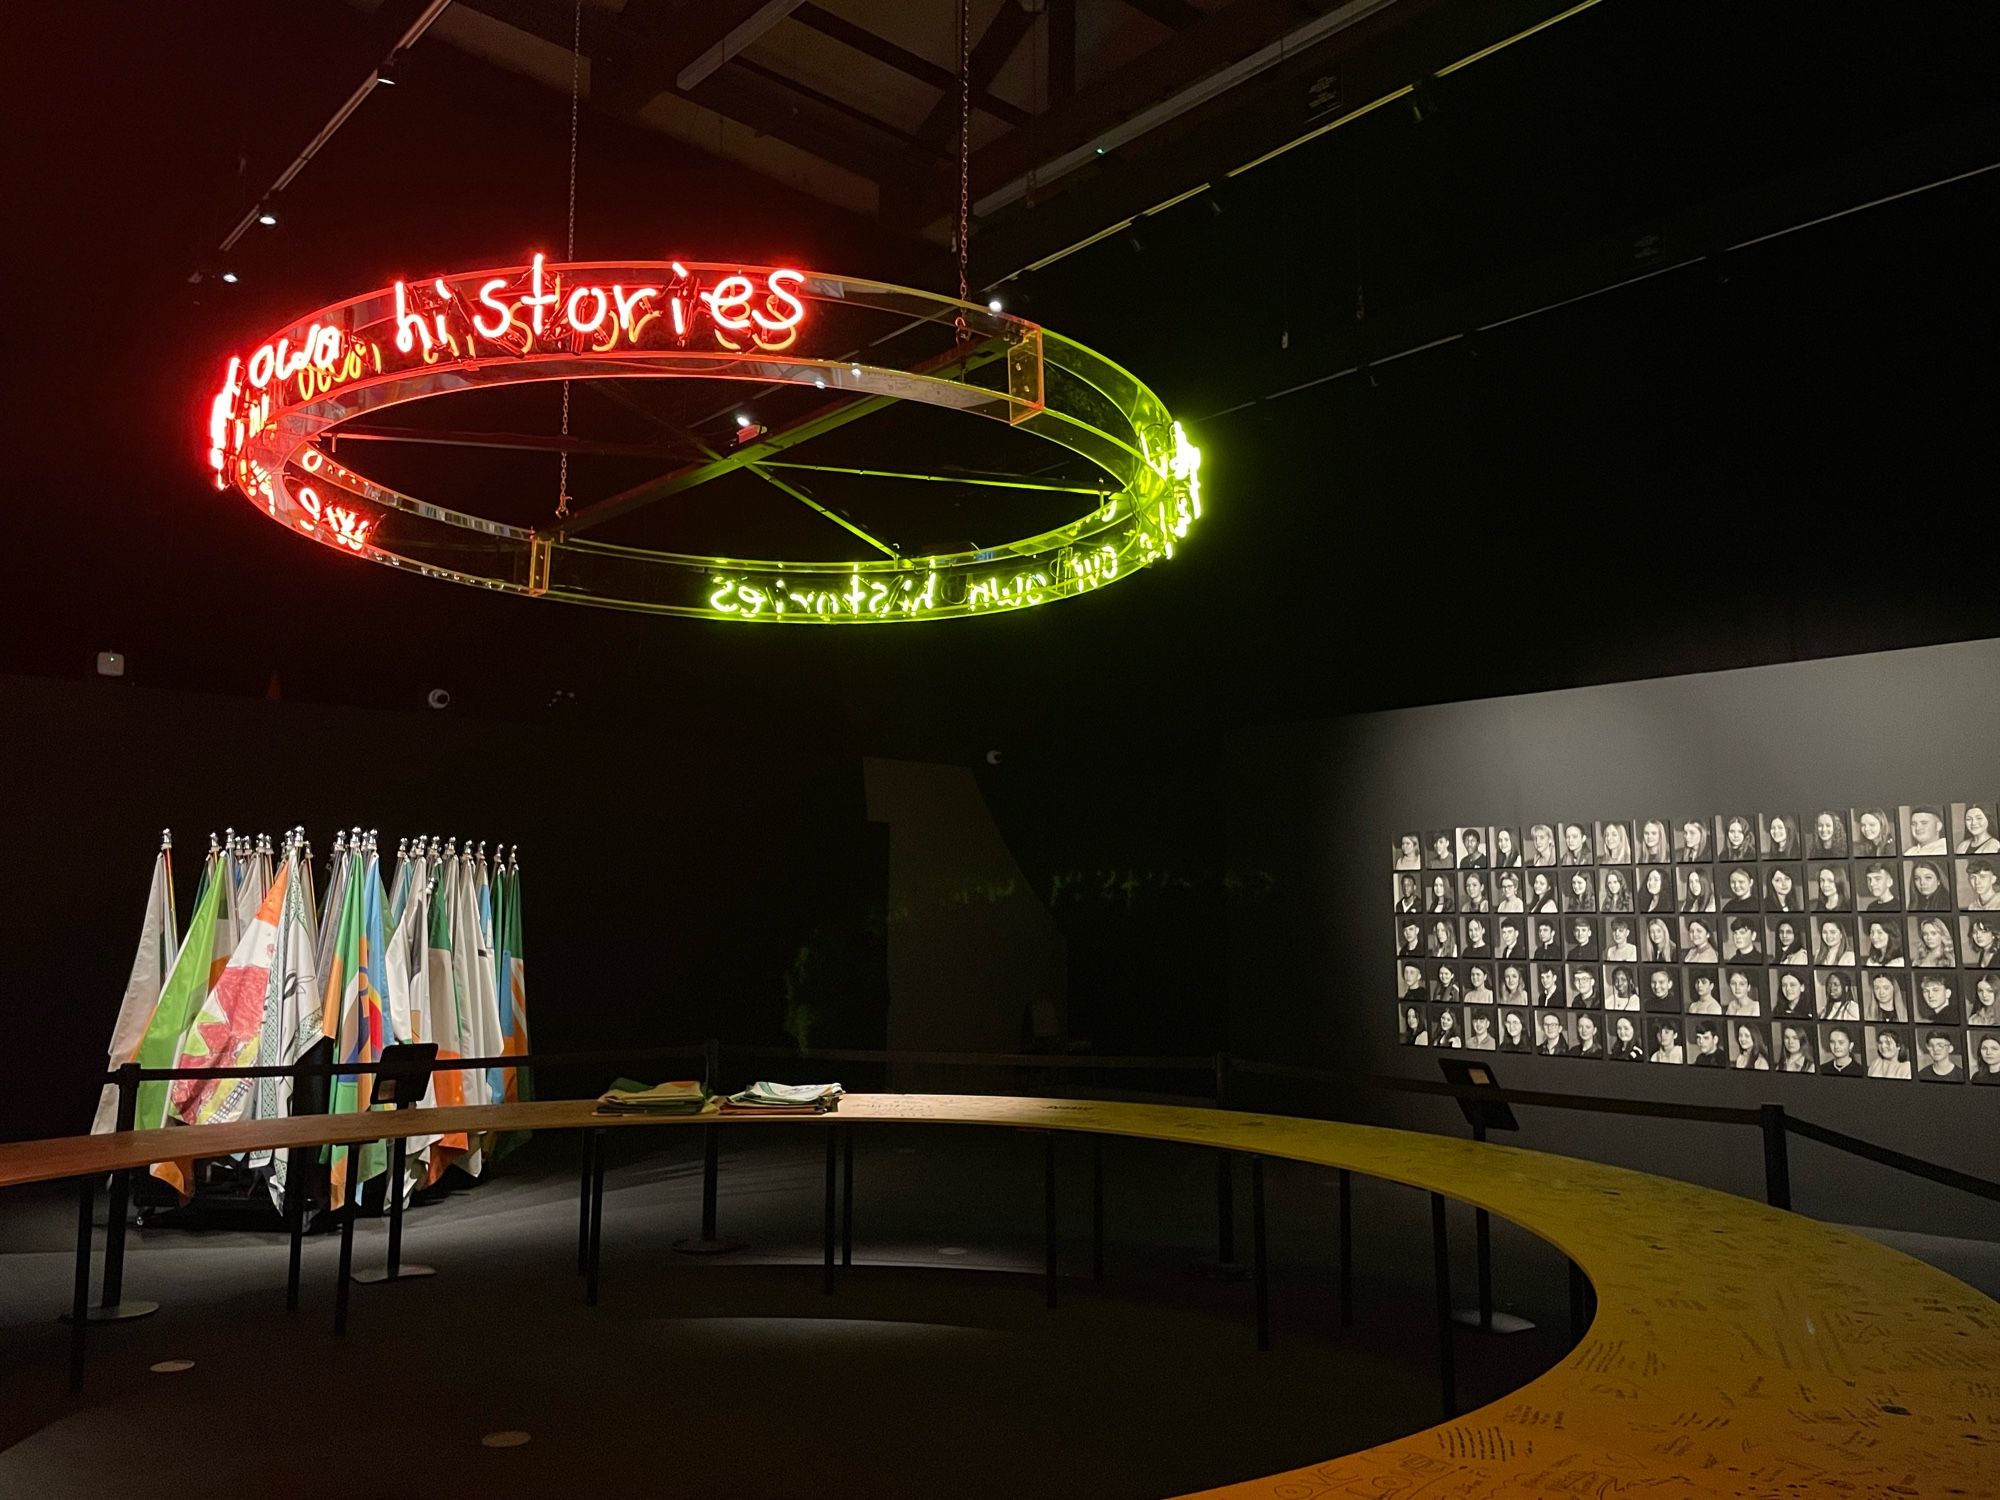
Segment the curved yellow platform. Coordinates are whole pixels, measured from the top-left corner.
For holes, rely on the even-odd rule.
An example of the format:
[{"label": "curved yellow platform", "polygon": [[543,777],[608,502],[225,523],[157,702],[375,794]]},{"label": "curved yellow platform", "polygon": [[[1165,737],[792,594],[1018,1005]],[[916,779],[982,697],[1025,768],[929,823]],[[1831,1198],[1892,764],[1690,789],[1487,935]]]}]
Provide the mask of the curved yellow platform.
[{"label": "curved yellow platform", "polygon": [[1862,1238],[1733,1196],[1629,1171],[1514,1148],[1363,1126],[1199,1108],[985,1096],[849,1095],[836,1116],[765,1118],[711,1115],[660,1120],[596,1117],[587,1101],[316,1118],[0,1145],[0,1185],[107,1172],[172,1158],[460,1130],[627,1129],[714,1123],[751,1128],[824,1124],[963,1124],[1118,1135],[1261,1154],[1376,1176],[1489,1209],[1547,1240],[1579,1264],[1597,1291],[1597,1316],[1580,1345],[1538,1379],[1459,1419],[1371,1449],[1206,1493],[1242,1500],[1453,1500],[1726,1496],[1773,1500],[1905,1500],[1909,1497],[2000,1497],[2000,1305],[1941,1272]]}]

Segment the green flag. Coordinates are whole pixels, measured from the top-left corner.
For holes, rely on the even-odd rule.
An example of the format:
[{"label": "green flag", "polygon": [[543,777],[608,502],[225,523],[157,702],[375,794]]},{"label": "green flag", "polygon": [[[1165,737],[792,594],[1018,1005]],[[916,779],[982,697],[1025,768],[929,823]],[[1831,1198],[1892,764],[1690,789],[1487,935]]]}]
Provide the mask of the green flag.
[{"label": "green flag", "polygon": [[[182,1039],[208,994],[215,930],[227,883],[212,876],[205,880],[187,933],[182,942],[136,1057],[142,1068],[173,1068],[179,1059]],[[135,1129],[161,1128],[165,1123],[171,1085],[164,1082],[146,1082],[139,1087]]]}]

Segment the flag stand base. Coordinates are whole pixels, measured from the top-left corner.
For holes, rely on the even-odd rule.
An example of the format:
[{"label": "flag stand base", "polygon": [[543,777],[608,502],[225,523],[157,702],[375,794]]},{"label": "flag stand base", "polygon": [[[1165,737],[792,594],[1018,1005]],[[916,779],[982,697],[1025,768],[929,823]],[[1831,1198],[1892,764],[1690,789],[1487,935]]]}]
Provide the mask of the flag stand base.
[{"label": "flag stand base", "polygon": [[1536,1326],[1531,1320],[1495,1310],[1491,1315],[1490,1326],[1483,1322],[1479,1310],[1474,1307],[1453,1310],[1452,1319],[1456,1323],[1496,1334],[1516,1334],[1533,1330]]},{"label": "flag stand base", "polygon": [[435,1267],[406,1262],[393,1272],[385,1268],[363,1270],[352,1273],[351,1280],[359,1284],[377,1284],[408,1280],[428,1278],[437,1274]]},{"label": "flag stand base", "polygon": [[[89,1309],[86,1321],[92,1323],[109,1323],[135,1320],[149,1316],[159,1311],[160,1303],[143,1300],[126,1300],[112,1306],[94,1306]],[[72,1317],[68,1312],[59,1316],[59,1322],[69,1323]]]},{"label": "flag stand base", "polygon": [[741,1250],[745,1246],[741,1241],[721,1239],[685,1238],[673,1242],[672,1249],[677,1253],[692,1255],[717,1255]]}]

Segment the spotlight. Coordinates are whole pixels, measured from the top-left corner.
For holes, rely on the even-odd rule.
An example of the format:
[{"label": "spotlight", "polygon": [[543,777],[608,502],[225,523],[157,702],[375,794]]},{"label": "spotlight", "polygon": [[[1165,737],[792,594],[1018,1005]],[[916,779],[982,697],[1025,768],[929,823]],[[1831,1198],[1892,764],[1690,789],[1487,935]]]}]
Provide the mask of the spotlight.
[{"label": "spotlight", "polygon": [[236,284],[240,278],[232,271],[226,271],[221,274],[221,280],[227,284]]},{"label": "spotlight", "polygon": [[1097,146],[1095,149],[1095,155],[1101,157],[1106,154],[1106,148],[1102,146]]},{"label": "spotlight", "polygon": [[261,225],[267,227],[273,227],[278,223],[277,216],[269,210],[264,210],[258,214],[257,222]]},{"label": "spotlight", "polygon": [[851,365],[851,374],[857,377],[861,376],[863,373],[862,367],[858,364]]},{"label": "spotlight", "polygon": [[988,300],[987,305],[989,311],[997,314],[1003,310],[1003,301],[996,296]]},{"label": "spotlight", "polygon": [[742,413],[738,413],[735,417],[736,425],[740,428],[751,425],[751,418],[748,414]]}]

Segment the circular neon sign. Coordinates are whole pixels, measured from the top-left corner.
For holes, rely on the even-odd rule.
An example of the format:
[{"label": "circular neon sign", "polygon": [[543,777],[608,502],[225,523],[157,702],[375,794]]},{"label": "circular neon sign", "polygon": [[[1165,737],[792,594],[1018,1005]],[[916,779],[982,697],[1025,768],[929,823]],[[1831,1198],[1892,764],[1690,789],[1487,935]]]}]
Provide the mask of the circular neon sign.
[{"label": "circular neon sign", "polygon": [[[763,622],[865,624],[957,617],[1025,607],[1092,591],[1171,555],[1200,515],[1199,453],[1151,390],[1106,358],[1017,317],[919,291],[787,268],[670,261],[547,265],[539,255],[529,265],[404,282],[318,311],[231,361],[209,411],[208,458],[218,487],[234,488],[278,522],[324,545],[420,575],[539,598],[664,613]],[[795,561],[708,556],[613,545],[586,534],[605,520],[732,471],[772,478],[791,449],[897,400],[917,402],[999,422],[1083,455],[1103,474],[1100,486],[1077,486],[1088,512],[1050,530],[979,550],[906,557],[795,489],[788,489],[877,553],[860,561]],[[540,528],[513,525],[430,503],[370,479],[334,457],[340,424],[422,397],[529,382],[640,378],[750,381],[823,390],[827,405],[772,431],[744,431],[735,447],[705,448],[701,460]],[[944,352],[884,365],[866,320],[889,329],[888,344],[949,332]]]}]

